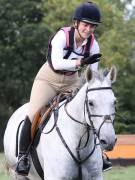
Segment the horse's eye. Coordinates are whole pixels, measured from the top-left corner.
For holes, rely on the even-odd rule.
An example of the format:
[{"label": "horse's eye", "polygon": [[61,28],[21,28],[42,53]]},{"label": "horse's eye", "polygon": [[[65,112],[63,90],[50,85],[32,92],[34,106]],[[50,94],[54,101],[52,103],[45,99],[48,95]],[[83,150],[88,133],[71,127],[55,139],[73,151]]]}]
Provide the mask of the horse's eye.
[{"label": "horse's eye", "polygon": [[90,100],[89,103],[90,106],[94,106],[93,102]]}]

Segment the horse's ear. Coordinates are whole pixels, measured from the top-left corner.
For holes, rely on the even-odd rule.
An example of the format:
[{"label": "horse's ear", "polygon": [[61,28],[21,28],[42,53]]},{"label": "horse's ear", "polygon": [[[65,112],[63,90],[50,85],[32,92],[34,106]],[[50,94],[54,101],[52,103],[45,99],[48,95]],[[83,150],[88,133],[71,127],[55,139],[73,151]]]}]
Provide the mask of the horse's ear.
[{"label": "horse's ear", "polygon": [[93,78],[93,74],[92,71],[89,66],[88,66],[86,70],[86,78],[87,82],[91,80]]},{"label": "horse's ear", "polygon": [[117,71],[116,66],[113,65],[110,70],[107,74],[106,77],[112,82],[110,83],[114,83],[116,80],[117,75]]}]

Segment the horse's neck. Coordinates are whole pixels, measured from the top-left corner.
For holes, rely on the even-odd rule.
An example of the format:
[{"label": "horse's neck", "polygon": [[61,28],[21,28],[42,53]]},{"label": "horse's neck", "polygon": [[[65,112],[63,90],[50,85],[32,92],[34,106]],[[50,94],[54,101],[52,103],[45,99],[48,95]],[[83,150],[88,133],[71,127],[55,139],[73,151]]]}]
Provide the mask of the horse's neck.
[{"label": "horse's neck", "polygon": [[73,98],[71,102],[69,102],[67,108],[70,113],[73,117],[77,119],[83,116],[82,115],[82,114],[84,110],[84,106],[86,95],[87,84],[85,84],[79,91],[75,97]]}]

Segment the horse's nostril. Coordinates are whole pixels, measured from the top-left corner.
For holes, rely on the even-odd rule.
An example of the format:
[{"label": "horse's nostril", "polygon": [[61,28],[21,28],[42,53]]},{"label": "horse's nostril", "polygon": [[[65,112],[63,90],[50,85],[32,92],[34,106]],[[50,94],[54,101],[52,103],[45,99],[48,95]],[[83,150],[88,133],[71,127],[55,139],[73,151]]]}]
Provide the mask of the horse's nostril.
[{"label": "horse's nostril", "polygon": [[107,141],[106,141],[102,139],[100,140],[101,148],[106,151],[111,151],[113,149],[114,145],[113,143],[107,143]]},{"label": "horse's nostril", "polygon": [[100,142],[102,145],[106,145],[107,144],[106,141],[101,139]]}]

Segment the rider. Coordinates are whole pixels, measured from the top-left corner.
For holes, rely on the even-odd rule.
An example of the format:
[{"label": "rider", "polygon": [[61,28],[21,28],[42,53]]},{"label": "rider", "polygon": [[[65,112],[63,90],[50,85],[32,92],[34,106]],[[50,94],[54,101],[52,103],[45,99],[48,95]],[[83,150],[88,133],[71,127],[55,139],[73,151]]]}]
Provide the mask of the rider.
[{"label": "rider", "polygon": [[84,65],[90,65],[90,68],[94,71],[98,71],[98,62],[101,55],[99,52],[99,47],[98,42],[94,39],[91,47],[89,47],[89,53],[84,55],[84,48],[86,44],[88,44],[90,37],[94,32],[96,28],[100,23],[100,12],[98,8],[95,4],[91,2],[87,2],[80,5],[76,8],[73,18],[73,27],[72,25],[73,33],[73,49],[69,51],[70,50],[65,49],[67,43],[66,34],[64,30],[60,29],[54,36],[51,40],[48,50],[48,59],[46,63],[42,66],[37,75],[34,81],[31,93],[28,112],[24,122],[20,136],[19,152],[18,161],[16,169],[16,173],[23,175],[27,175],[29,171],[30,165],[27,150],[30,144],[31,140],[31,124],[37,111],[38,111],[43,107],[47,105],[48,103],[54,96],[62,91],[67,91],[74,90],[80,87],[80,80],[78,74],[78,70]]}]

